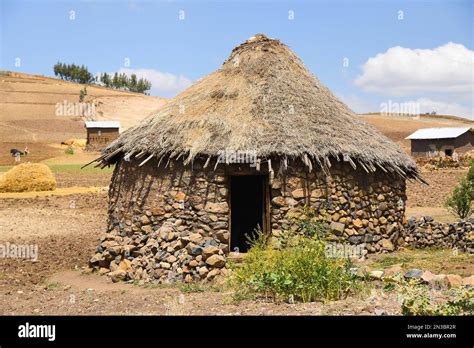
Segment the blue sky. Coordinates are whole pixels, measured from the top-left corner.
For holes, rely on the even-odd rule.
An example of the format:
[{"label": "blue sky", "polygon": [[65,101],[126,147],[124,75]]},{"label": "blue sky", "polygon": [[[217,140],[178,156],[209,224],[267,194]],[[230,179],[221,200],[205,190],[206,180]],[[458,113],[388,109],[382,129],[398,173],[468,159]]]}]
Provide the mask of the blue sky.
[{"label": "blue sky", "polygon": [[472,1],[259,1],[44,1],[0,0],[1,59],[0,64],[2,69],[52,76],[52,65],[58,61],[85,64],[92,73],[108,71],[136,72],[150,79],[154,86],[151,94],[171,97],[194,81],[217,69],[228,56],[232,48],[257,33],[280,39],[294,50],[312,72],[339,97],[357,112],[379,111],[388,103],[403,103],[416,102],[423,112],[453,113],[472,118],[473,80],[472,70],[474,65],[473,38],[474,9]]}]

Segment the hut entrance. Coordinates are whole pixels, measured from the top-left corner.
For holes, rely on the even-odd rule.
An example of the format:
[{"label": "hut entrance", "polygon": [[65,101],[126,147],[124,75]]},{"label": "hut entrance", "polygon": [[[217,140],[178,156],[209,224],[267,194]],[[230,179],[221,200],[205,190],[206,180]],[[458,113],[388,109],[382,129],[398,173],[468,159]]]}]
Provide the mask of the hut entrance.
[{"label": "hut entrance", "polygon": [[249,248],[247,237],[254,235],[256,228],[260,227],[266,233],[269,224],[268,203],[268,197],[267,180],[266,176],[260,175],[249,175],[247,176],[230,176],[230,193],[231,221],[230,246],[231,252],[246,252]]}]

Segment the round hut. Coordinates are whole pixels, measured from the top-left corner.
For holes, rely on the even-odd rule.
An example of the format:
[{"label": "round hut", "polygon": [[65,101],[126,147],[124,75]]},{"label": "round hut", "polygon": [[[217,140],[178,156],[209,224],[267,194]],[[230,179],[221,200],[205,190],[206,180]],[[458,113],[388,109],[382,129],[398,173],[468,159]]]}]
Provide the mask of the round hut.
[{"label": "round hut", "polygon": [[108,229],[90,262],[92,266],[112,271],[113,277],[149,281],[183,280],[187,282],[212,278],[226,271],[226,261],[230,252],[245,252],[248,248],[246,236],[259,226],[264,233],[275,234],[292,227],[296,218],[303,216],[305,207],[326,211],[334,238],[352,244],[363,244],[368,252],[392,251],[402,237],[401,232],[405,208],[405,179],[419,179],[415,163],[402,149],[372,127],[364,122],[340,101],[307,70],[300,59],[282,42],[262,35],[256,35],[235,48],[219,69],[196,82],[134,128],[128,130],[106,148],[97,160],[103,166],[115,164],[109,195]]}]

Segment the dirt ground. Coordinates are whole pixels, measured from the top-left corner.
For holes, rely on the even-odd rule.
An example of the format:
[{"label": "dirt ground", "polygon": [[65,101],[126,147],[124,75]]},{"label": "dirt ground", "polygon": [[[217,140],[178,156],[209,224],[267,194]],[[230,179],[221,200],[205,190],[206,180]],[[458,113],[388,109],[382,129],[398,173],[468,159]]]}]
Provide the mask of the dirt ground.
[{"label": "dirt ground", "polygon": [[[289,304],[285,303],[277,304],[262,300],[234,303],[230,292],[225,285],[208,285],[206,291],[189,292],[179,286],[140,287],[136,285],[123,283],[113,284],[107,277],[94,274],[84,274],[83,270],[88,258],[96,247],[98,239],[105,229],[106,216],[105,211],[107,197],[105,193],[16,199],[0,199],[0,243],[37,244],[39,251],[38,261],[34,262],[28,260],[0,259],[0,315],[39,314],[81,315],[110,314],[207,315],[211,314],[238,315],[246,314],[267,315],[311,314],[315,315],[336,314],[373,314],[376,309],[382,309],[391,314],[398,314],[399,308],[396,296],[392,294],[383,294],[380,289],[369,291],[356,297],[330,303]],[[21,219],[25,215],[29,219]],[[73,209],[70,202],[74,202]]]},{"label": "dirt ground", "polygon": [[[264,299],[235,302],[232,297],[232,291],[224,284],[205,284],[195,288],[187,288],[180,285],[166,285],[146,287],[123,283],[114,284],[105,276],[84,273],[88,258],[93,253],[106,226],[107,186],[110,180],[110,172],[80,171],[65,159],[53,162],[59,172],[55,173],[59,189],[54,193],[40,193],[0,194],[0,244],[11,243],[23,245],[38,245],[38,260],[0,259],[0,315],[30,314],[87,315],[123,314],[150,315],[343,315],[400,314],[399,300],[395,292],[383,292],[381,284],[374,284],[356,296],[344,300],[327,303],[273,303]],[[422,173],[431,186],[409,183],[407,213],[428,214],[453,221],[442,205],[443,197],[452,190],[459,177],[465,174],[465,170],[446,170]],[[405,268],[421,265],[435,272],[448,271],[466,276],[473,273],[473,259],[463,258],[455,261],[437,262],[438,258],[446,258],[446,255],[414,254],[406,250],[385,256],[375,256],[366,262],[377,269],[399,263]]]}]

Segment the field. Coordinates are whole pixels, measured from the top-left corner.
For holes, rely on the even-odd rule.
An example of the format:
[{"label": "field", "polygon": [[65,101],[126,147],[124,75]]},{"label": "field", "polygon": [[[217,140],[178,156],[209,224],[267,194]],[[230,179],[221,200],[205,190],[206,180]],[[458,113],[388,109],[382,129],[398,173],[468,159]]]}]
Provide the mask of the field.
[{"label": "field", "polygon": [[[42,76],[0,71],[0,165],[12,164],[13,160],[8,151],[12,148],[24,149],[27,145],[30,150],[29,161],[38,161],[61,155],[62,150],[60,146],[61,142],[72,138],[85,139],[86,135],[82,114],[75,112],[71,115],[58,112],[58,105],[78,105],[80,90],[85,87],[79,84]],[[88,86],[84,103],[90,106],[94,105],[95,111],[93,118],[97,120],[115,120],[121,122],[121,131],[125,130],[136,123],[158,108],[164,103],[165,99],[128,92],[109,89],[98,86]]]},{"label": "field", "polygon": [[[208,315],[213,314],[236,315],[250,314],[257,315],[361,315],[400,314],[399,300],[396,293],[384,290],[381,283],[372,283],[356,296],[328,303],[273,303],[261,298],[236,301],[230,288],[223,281],[193,285],[167,285],[145,286],[135,284],[113,283],[107,277],[85,272],[88,258],[93,254],[107,223],[107,191],[113,168],[98,169],[91,166],[81,170],[81,166],[100,155],[79,150],[72,155],[65,154],[66,147],[59,144],[68,138],[85,138],[81,117],[58,117],[55,113],[55,105],[64,101],[78,103],[80,85],[34,75],[18,74],[0,74],[0,177],[15,164],[8,149],[30,147],[31,153],[21,161],[41,162],[49,166],[57,179],[57,188],[54,192],[0,193],[0,244],[12,243],[26,245],[38,245],[38,260],[33,262],[19,259],[0,259],[0,315],[22,314],[95,315],[102,314]],[[453,256],[451,250],[415,250],[403,249],[389,254],[374,255],[360,265],[374,269],[386,269],[398,264],[405,270],[417,267],[437,273],[451,273],[466,276],[474,274],[473,256],[464,254]],[[450,222],[456,218],[443,207],[445,199],[461,177],[466,174],[466,169],[446,169],[421,173],[430,186],[409,182],[407,189],[407,217],[429,215],[439,221]],[[98,118],[119,120],[125,129],[133,125],[163,103],[162,99],[96,87],[89,87],[87,100],[96,104]],[[406,136],[420,127],[461,126],[472,124],[465,120],[449,117],[423,117],[416,119],[400,116],[387,116],[372,114],[360,116],[407,149]]]}]

